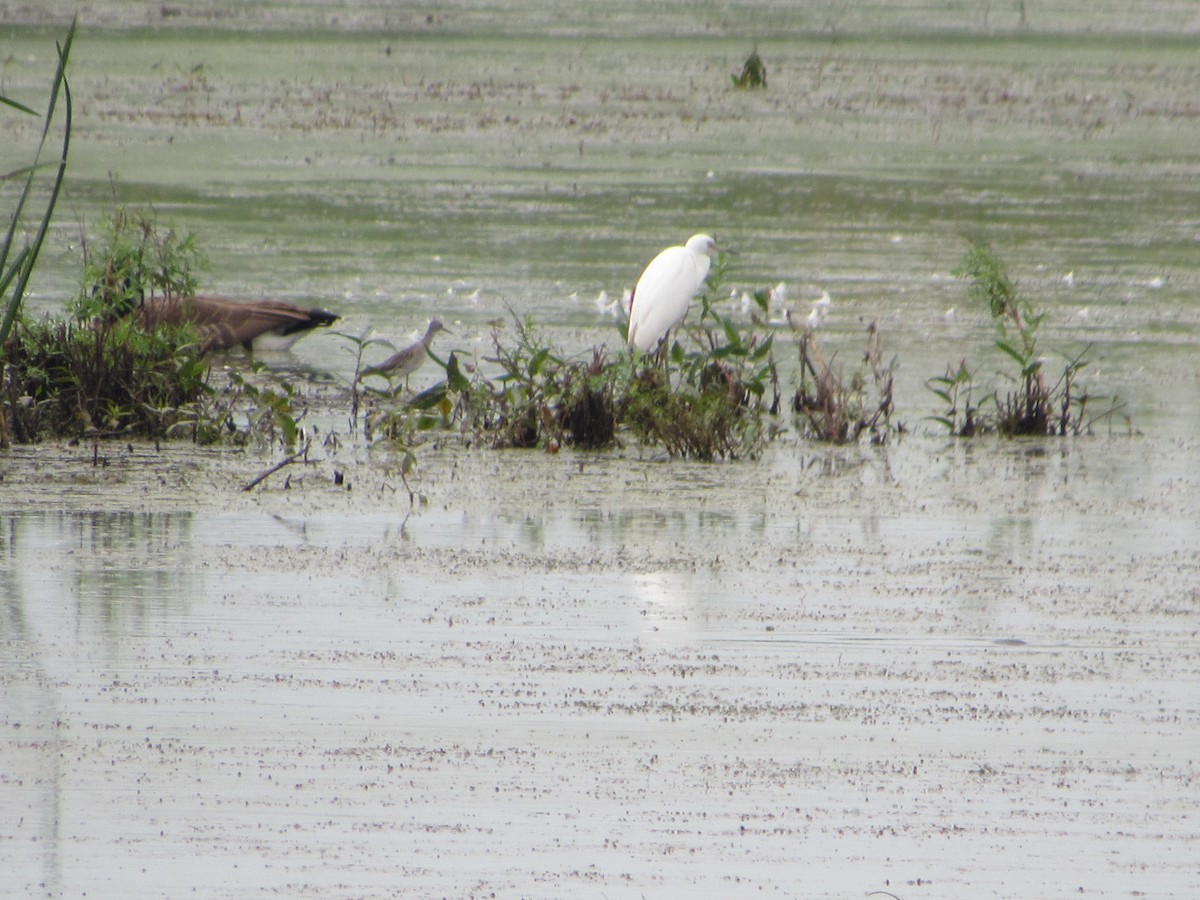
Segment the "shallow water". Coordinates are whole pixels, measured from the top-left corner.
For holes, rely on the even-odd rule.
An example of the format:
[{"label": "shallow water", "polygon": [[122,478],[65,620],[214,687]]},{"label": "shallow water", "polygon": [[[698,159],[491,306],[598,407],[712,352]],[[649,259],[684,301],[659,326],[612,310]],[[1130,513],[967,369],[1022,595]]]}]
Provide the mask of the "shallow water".
[{"label": "shallow water", "polygon": [[[85,450],[18,451],[4,461],[5,713],[9,867],[19,883],[69,894],[175,893],[201,883],[207,893],[461,894],[767,893],[838,898],[886,888],[901,896],[1057,896],[1082,888],[1090,895],[1188,896],[1197,884],[1191,807],[1200,669],[1194,634],[1200,567],[1194,553],[1195,447],[1151,446],[1162,462],[1149,479],[1124,482],[1147,443],[1090,441],[1044,451],[994,444],[977,453],[916,439],[877,452],[841,451],[803,466],[779,453],[758,464],[704,466],[576,456],[477,452],[426,455],[421,478],[428,501],[413,512],[380,466],[351,467],[350,490],[332,485],[333,459],[250,496],[232,489],[255,464],[233,453],[205,460],[188,488],[163,489],[165,474],[194,459],[186,446],[126,464],[118,451],[99,475]],[[12,489],[13,475],[38,466],[33,493]]]},{"label": "shallow water", "polygon": [[[688,896],[927,897],[1196,896],[1200,886],[1193,798],[1200,733],[1198,380],[1197,63],[1177,6],[1040,5],[1022,32],[1012,11],[905,4],[847,10],[763,3],[697,16],[689,6],[614,3],[593,17],[461,3],[418,12],[356,2],[331,15],[323,3],[141,7],[92,3],[73,57],[78,121],[70,187],[33,303],[54,310],[77,278],[79,231],[114,201],[149,202],[208,248],[212,291],[311,300],[398,341],[435,313],[455,322],[451,344],[470,354],[496,315],[532,314],[570,349],[619,339],[591,302],[601,289],[618,294],[657,247],[705,226],[738,250],[737,287],[788,283],[797,310],[829,289],[834,301],[823,346],[854,357],[871,319],[900,361],[899,414],[916,432],[885,448],[820,449],[785,435],[760,460],[729,465],[670,464],[635,449],[600,455],[421,450],[414,508],[388,454],[346,441],[244,493],[238,489],[274,461],[271,453],[115,446],[22,448],[0,455],[1,866],[19,895]],[[1072,353],[1093,342],[1089,383],[1127,398],[1136,428],[1071,441],[946,443],[920,422],[933,411],[921,383],[965,355],[984,356],[991,336],[952,275],[968,233],[987,238],[1050,318],[1045,338]],[[0,30],[5,90],[42,83],[55,33],[32,25]],[[344,341],[322,334],[300,342],[289,365],[345,377],[353,363]],[[771,68],[767,94],[724,90],[754,40]]]}]

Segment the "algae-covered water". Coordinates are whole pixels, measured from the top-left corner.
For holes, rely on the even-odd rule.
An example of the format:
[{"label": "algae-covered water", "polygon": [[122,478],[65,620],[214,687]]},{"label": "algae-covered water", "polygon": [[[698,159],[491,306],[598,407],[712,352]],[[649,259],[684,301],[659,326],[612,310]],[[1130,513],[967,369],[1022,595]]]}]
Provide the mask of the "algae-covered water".
[{"label": "algae-covered water", "polygon": [[[443,348],[482,356],[491,319],[528,314],[571,353],[621,339],[593,302],[602,290],[617,297],[658,249],[704,229],[737,252],[730,280],[740,290],[785,284],[794,311],[830,292],[821,346],[853,360],[871,320],[898,361],[897,411],[910,433],[884,447],[825,449],[785,433],[760,459],[713,466],[662,460],[635,447],[597,455],[419,449],[413,505],[392,453],[341,436],[248,493],[239,489],[278,458],[271,452],[142,445],[16,447],[0,455],[0,867],[14,896],[648,896],[1191,897],[1200,892],[1200,838],[1193,813],[1200,706],[1197,413],[1200,257],[1197,17],[1181,4],[633,4],[95,3],[83,8],[70,71],[76,117],[68,184],[30,301],[35,314],[55,313],[78,286],[80,247],[116,203],[143,204],[197,239],[211,259],[206,291],[316,303],[344,315],[343,330],[402,340],[436,314],[453,328]],[[938,409],[922,383],[966,356],[999,370],[988,322],[953,275],[970,238],[988,241],[1047,319],[1041,338],[1055,360],[1088,349],[1090,389],[1124,398],[1128,416],[1076,440],[949,442],[923,419]],[[2,92],[39,107],[66,19],[55,9],[11,7],[0,18]],[[348,340],[320,333],[296,345],[288,371],[313,373],[333,397],[354,366]],[[24,165],[38,134],[35,123],[5,110],[0,170]],[[766,92],[731,91],[730,78],[756,44],[769,69]]]}]

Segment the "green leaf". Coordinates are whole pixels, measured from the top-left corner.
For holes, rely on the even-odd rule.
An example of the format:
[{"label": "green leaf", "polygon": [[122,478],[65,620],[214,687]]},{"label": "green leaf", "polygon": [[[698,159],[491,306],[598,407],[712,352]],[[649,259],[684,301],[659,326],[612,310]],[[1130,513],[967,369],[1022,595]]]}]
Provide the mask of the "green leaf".
[{"label": "green leaf", "polygon": [[447,383],[449,390],[458,393],[466,392],[470,387],[470,382],[462,372],[456,353],[452,352],[446,365]]},{"label": "green leaf", "polygon": [[0,95],[0,103],[11,107],[25,113],[32,115],[36,115],[35,111],[29,107],[19,102],[7,97]]},{"label": "green leaf", "polygon": [[295,445],[298,434],[298,426],[296,420],[292,416],[282,413],[279,416],[284,443],[290,447]]},{"label": "green leaf", "polygon": [[403,475],[407,475],[413,470],[417,463],[416,457],[411,450],[405,449],[401,458],[401,466],[400,470]]},{"label": "green leaf", "polygon": [[528,368],[529,374],[532,378],[538,376],[546,362],[550,357],[550,351],[546,348],[542,348],[535,353],[530,362]]},{"label": "green leaf", "polygon": [[996,341],[995,347],[1012,358],[1024,369],[1028,361],[1026,355],[1022,353],[1006,341]]},{"label": "green leaf", "polygon": [[733,352],[742,352],[742,339],[736,327],[726,319],[717,318],[722,326],[727,340]]},{"label": "green leaf", "polygon": [[767,356],[770,352],[772,348],[774,335],[769,335],[763,342],[754,349],[750,356],[751,361],[758,362]]},{"label": "green leaf", "polygon": [[716,348],[709,354],[710,358],[715,359],[724,359],[733,356],[740,356],[744,355],[739,346],[731,344],[727,344]]},{"label": "green leaf", "polygon": [[6,271],[0,272],[0,294],[4,293],[9,285],[23,267],[30,252],[30,248],[27,245],[20,250],[17,257]]},{"label": "green leaf", "polygon": [[72,125],[72,106],[70,89],[65,77],[65,72],[70,49],[75,33],[77,20],[73,20],[64,43],[57,48],[59,59],[40,141],[34,162],[10,222],[8,231],[0,248],[0,272],[4,272],[24,206],[32,190],[33,175],[48,137],[60,89],[64,97],[65,107],[62,147],[56,175],[39,227],[30,245],[28,257],[17,269],[16,282],[0,323],[0,347],[6,341],[17,315],[37,258],[47,233],[65,175]]},{"label": "green leaf", "polygon": [[446,395],[446,382],[439,382],[439,383],[423,391],[408,402],[408,407],[417,410],[427,410],[436,407]]}]

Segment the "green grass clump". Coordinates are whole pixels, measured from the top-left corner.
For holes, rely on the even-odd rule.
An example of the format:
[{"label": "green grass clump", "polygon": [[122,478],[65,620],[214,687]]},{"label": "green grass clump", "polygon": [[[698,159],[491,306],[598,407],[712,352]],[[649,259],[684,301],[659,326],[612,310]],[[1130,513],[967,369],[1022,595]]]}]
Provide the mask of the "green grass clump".
[{"label": "green grass clump", "polygon": [[[185,437],[204,443],[278,432],[284,445],[294,444],[296,428],[288,389],[257,385],[235,373],[227,390],[218,393],[209,386],[209,366],[200,359],[196,335],[190,327],[166,327],[146,333],[125,314],[148,295],[195,292],[195,270],[205,263],[191,235],[181,238],[146,213],[121,209],[104,223],[100,240],[86,250],[80,291],[71,305],[73,315],[66,319],[34,321],[20,315],[3,350],[3,369],[0,373],[0,437],[25,443],[54,438],[158,438]],[[262,407],[235,415],[235,411],[252,404]]]},{"label": "green grass clump", "polygon": [[213,440],[215,432],[203,424],[202,401],[208,396],[207,369],[195,354],[193,337],[185,330],[176,329],[146,334],[125,321],[94,327],[61,321],[20,323],[9,342],[0,397],[12,440],[26,444],[50,437],[136,437],[155,438],[187,433],[200,440]]},{"label": "green grass clump", "polygon": [[751,89],[765,89],[767,85],[767,76],[765,64],[756,48],[745,61],[740,75],[732,75],[733,87],[740,90]]},{"label": "green grass clump", "polygon": [[102,222],[98,244],[85,243],[81,290],[71,307],[74,318],[112,320],[129,313],[144,300],[157,296],[193,296],[198,288],[198,272],[208,267],[208,260],[198,249],[194,234],[179,235],[171,226],[161,226],[152,211],[121,207]]},{"label": "green grass clump", "polygon": [[531,319],[514,318],[516,341],[510,344],[505,344],[503,323],[494,323],[492,330],[493,353],[486,361],[499,367],[500,372],[494,381],[476,377],[465,394],[461,409],[465,415],[465,424],[476,437],[500,448],[525,448],[556,445],[565,440],[564,411],[572,391],[572,382],[581,376],[582,362],[566,360],[562,353],[545,342],[540,331]]},{"label": "green grass clump", "polygon": [[1088,366],[1087,348],[1072,357],[1065,357],[1062,373],[1052,380],[1046,373],[1046,361],[1039,347],[1038,332],[1047,315],[1038,311],[1023,297],[1001,261],[985,246],[973,243],[956,275],[969,281],[969,297],[987,307],[997,336],[994,346],[1013,369],[1004,375],[1005,387],[980,388],[966,359],[926,384],[943,403],[943,413],[930,417],[954,436],[967,437],[991,431],[1009,437],[1078,435],[1090,432],[1096,419],[1111,417],[1118,409],[1116,398],[1111,398],[1107,409],[1095,417],[1088,408],[1098,399],[1077,384],[1079,373]]},{"label": "green grass clump", "polygon": [[639,372],[623,402],[623,417],[632,432],[643,445],[659,445],[671,456],[709,461],[719,458],[735,458],[753,455],[759,451],[764,430],[757,427],[757,417],[734,397],[718,388],[678,391],[672,389],[659,371],[649,368]]}]

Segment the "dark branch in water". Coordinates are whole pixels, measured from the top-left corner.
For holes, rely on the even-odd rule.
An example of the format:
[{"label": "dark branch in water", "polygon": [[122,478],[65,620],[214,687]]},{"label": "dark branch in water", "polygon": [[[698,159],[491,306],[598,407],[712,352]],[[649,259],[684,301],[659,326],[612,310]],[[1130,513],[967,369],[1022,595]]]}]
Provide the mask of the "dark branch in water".
[{"label": "dark branch in water", "polygon": [[242,487],[242,492],[249,492],[272,475],[284,468],[302,459],[307,455],[311,442],[309,440],[302,449],[284,459],[259,475]]}]

